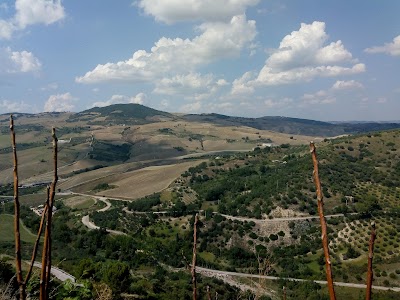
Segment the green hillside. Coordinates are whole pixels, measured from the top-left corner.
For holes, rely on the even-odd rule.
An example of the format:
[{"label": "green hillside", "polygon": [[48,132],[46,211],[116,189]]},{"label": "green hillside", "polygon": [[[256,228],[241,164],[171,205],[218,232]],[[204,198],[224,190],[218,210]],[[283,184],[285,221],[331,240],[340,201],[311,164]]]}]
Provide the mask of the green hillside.
[{"label": "green hillside", "polygon": [[88,124],[94,124],[101,125],[109,123],[145,124],[157,121],[157,119],[150,120],[155,117],[172,118],[174,117],[171,114],[153,109],[140,104],[115,104],[110,106],[100,107],[95,107],[81,112],[73,115],[69,118],[69,122],[72,122],[81,120],[88,121]]}]

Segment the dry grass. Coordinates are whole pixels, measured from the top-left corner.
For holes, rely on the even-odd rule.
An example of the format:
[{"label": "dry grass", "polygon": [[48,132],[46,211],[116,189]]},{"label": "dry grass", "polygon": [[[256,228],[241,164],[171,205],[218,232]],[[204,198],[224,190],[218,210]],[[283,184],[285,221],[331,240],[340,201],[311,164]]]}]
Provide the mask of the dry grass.
[{"label": "dry grass", "polygon": [[74,196],[64,200],[63,203],[67,206],[71,208],[82,209],[88,208],[93,205],[95,204],[95,200],[92,198],[84,196]]},{"label": "dry grass", "polygon": [[181,174],[190,167],[200,164],[203,161],[192,161],[183,163],[163,166],[154,166],[122,174],[109,183],[118,187],[116,188],[100,192],[97,195],[113,197],[118,197],[132,199],[140,198],[150,194],[162,191],[170,185]]}]

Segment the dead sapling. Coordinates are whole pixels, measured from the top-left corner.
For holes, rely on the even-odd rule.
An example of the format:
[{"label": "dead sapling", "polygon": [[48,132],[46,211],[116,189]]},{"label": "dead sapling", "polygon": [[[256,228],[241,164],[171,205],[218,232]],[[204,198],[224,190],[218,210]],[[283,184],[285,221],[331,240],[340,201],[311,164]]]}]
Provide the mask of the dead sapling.
[{"label": "dead sapling", "polygon": [[195,215],[193,230],[194,228],[193,239],[193,248],[192,267],[191,272],[192,276],[193,294],[193,300],[196,300],[197,298],[197,291],[196,272],[196,260],[197,240],[197,228],[198,218],[198,214]]},{"label": "dead sapling", "polygon": [[13,180],[14,186],[13,188],[14,194],[13,198],[14,202],[14,225],[15,247],[16,273],[16,277],[19,288],[20,299],[26,299],[26,287],[23,279],[21,263],[21,251],[20,228],[20,206],[18,190],[19,183],[18,172],[18,162],[16,146],[16,142],[13,117],[11,114],[10,119],[10,131],[12,147],[13,157]]},{"label": "dead sapling", "polygon": [[371,293],[373,278],[373,264],[374,244],[376,237],[376,227],[375,222],[371,222],[371,236],[369,242],[368,264],[367,277],[366,299],[367,300],[371,300]]},{"label": "dead sapling", "polygon": [[313,164],[313,174],[314,182],[316,187],[316,191],[318,206],[318,211],[319,215],[322,234],[321,237],[322,241],[325,260],[326,274],[327,282],[330,298],[330,300],[336,300],[332,271],[331,263],[328,244],[327,223],[324,214],[323,205],[324,205],[323,201],[323,197],[321,189],[321,185],[319,177],[318,166],[318,161],[317,157],[315,144],[312,142],[310,142],[310,150],[312,158]]},{"label": "dead sapling", "polygon": [[42,253],[42,264],[40,280],[40,300],[48,300],[49,285],[51,268],[51,234],[52,218],[54,203],[56,189],[56,185],[58,180],[57,167],[57,155],[58,151],[57,142],[56,131],[54,126],[52,130],[53,148],[53,160],[54,168],[53,179],[50,186],[48,206],[46,217],[46,223],[44,239],[44,243]]}]

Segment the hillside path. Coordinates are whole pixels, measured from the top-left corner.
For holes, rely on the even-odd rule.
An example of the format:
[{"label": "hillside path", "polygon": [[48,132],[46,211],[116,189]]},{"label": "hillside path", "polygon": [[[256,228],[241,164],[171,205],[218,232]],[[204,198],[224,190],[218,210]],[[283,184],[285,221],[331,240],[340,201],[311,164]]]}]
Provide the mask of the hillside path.
[{"label": "hillside path", "polygon": [[[249,222],[252,221],[255,223],[271,223],[285,221],[295,221],[313,219],[319,219],[319,216],[307,216],[291,217],[287,217],[268,219],[259,219],[242,217],[238,217],[224,214],[220,214],[222,216],[228,219],[234,220],[245,221]],[[345,215],[346,214],[335,214],[331,215],[326,215],[325,218],[327,219],[337,217],[344,217]],[[359,213],[350,213],[346,215],[357,215]],[[218,214],[217,212],[214,212],[214,214]]]},{"label": "hillside path", "polygon": [[[214,274],[229,276],[243,277],[250,278],[259,278],[273,280],[283,279],[291,281],[302,282],[311,281],[309,280],[293,278],[282,278],[274,276],[267,276],[254,274],[242,273],[223,271],[205,268],[196,266],[196,270],[200,273],[207,276],[211,276]],[[356,288],[360,288],[365,289],[367,285],[363,284],[350,283],[340,282],[335,282],[333,283],[337,286],[349,287]],[[394,287],[374,286],[373,284],[372,288],[378,290],[400,292],[400,287]],[[327,281],[315,280],[311,280],[314,282],[325,285],[327,284]]]}]

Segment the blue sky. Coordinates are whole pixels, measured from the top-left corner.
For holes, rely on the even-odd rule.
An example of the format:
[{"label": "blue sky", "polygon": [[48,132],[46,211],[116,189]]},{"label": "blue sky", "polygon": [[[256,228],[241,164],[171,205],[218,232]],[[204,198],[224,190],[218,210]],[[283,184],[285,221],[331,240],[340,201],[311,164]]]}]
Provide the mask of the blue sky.
[{"label": "blue sky", "polygon": [[276,115],[322,120],[399,120],[400,104],[400,0],[375,1],[371,0],[336,1],[304,0],[136,0],[67,0],[0,0],[0,112],[81,111],[88,108],[118,103],[139,103],[161,110],[186,113],[207,113],[212,112],[230,115],[252,117]]}]

